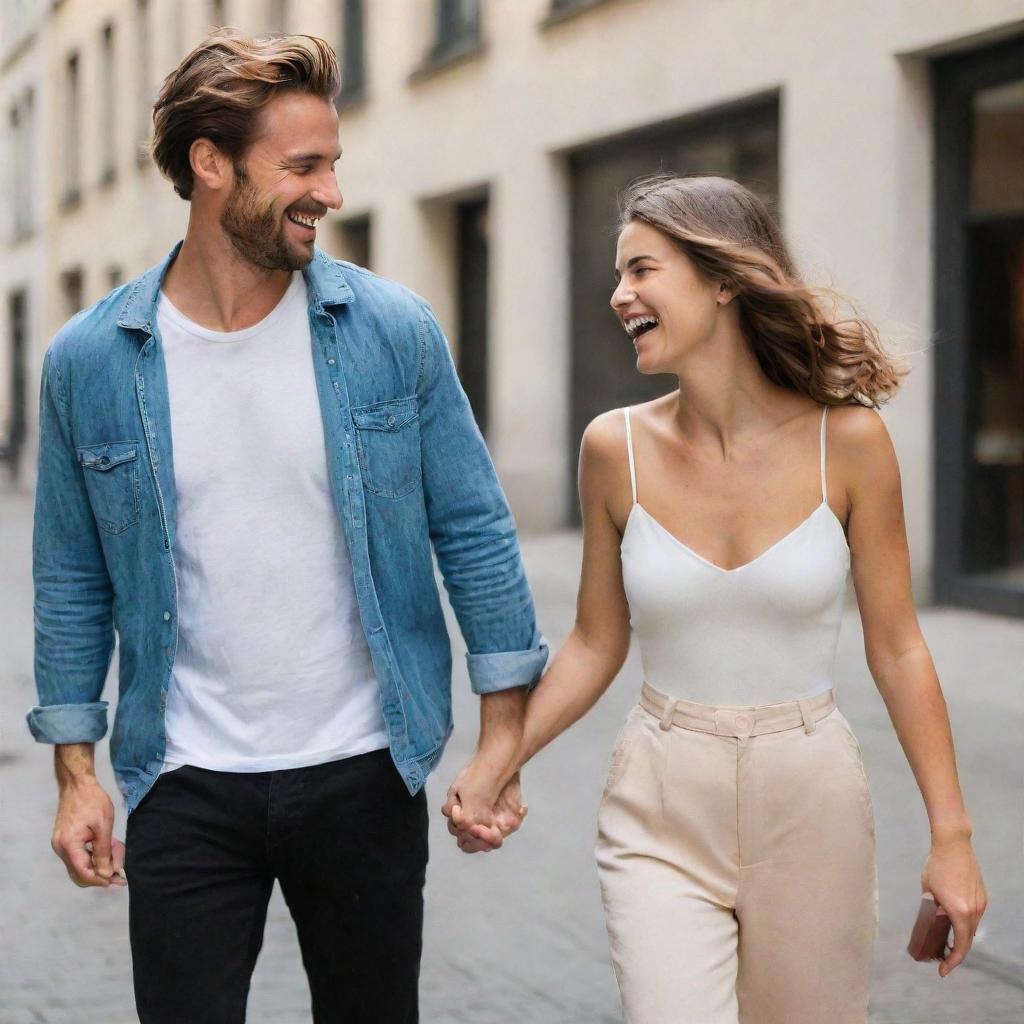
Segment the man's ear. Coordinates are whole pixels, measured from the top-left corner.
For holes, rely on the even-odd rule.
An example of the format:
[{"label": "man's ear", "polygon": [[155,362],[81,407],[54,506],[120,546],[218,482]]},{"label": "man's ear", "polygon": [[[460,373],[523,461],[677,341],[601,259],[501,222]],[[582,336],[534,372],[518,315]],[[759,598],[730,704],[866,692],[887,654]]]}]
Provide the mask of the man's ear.
[{"label": "man's ear", "polygon": [[213,142],[205,138],[198,138],[191,144],[189,152],[190,165],[197,180],[210,190],[217,191],[229,187],[233,180],[233,170],[231,161]]}]

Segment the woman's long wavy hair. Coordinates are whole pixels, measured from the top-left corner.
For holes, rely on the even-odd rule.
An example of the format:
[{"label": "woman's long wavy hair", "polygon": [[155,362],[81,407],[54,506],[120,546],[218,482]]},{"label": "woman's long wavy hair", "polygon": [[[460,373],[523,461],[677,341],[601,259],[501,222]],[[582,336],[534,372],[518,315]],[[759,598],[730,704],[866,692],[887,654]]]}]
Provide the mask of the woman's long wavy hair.
[{"label": "woman's long wavy hair", "polygon": [[841,300],[834,290],[804,284],[794,266],[780,230],[761,200],[745,187],[728,178],[713,176],[689,177],[658,175],[635,180],[620,196],[620,230],[633,220],[648,224],[669,237],[710,281],[727,283],[735,292],[743,332],[766,375],[776,384],[804,393],[819,403],[831,405],[856,403],[877,407],[893,395],[907,369],[884,349],[875,326],[857,316],[836,319]]}]

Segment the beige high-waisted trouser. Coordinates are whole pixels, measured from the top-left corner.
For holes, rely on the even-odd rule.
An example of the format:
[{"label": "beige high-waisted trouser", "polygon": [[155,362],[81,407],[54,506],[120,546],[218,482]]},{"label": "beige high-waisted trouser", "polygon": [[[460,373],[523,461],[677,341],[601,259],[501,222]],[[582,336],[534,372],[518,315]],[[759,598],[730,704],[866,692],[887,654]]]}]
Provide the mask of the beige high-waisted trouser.
[{"label": "beige high-waisted trouser", "polygon": [[870,958],[877,925],[877,892],[872,809],[859,746],[831,691],[805,701],[750,708],[723,708],[672,700],[645,684],[616,744],[598,819],[597,860],[612,956],[628,1024],[863,1024],[866,1018]]}]

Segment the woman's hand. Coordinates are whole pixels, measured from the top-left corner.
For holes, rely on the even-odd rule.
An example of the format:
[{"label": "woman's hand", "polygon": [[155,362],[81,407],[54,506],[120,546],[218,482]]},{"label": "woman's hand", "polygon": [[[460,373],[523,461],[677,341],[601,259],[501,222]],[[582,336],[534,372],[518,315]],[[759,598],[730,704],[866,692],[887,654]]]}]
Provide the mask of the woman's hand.
[{"label": "woman's hand", "polygon": [[500,847],[505,839],[519,828],[528,811],[523,799],[518,771],[494,796],[497,784],[493,776],[479,776],[471,762],[448,791],[448,797],[441,810],[448,819],[448,830],[456,839],[460,849],[465,853],[489,852]]},{"label": "woman's hand", "polygon": [[970,949],[979,923],[987,907],[987,896],[980,869],[969,836],[958,835],[950,837],[934,837],[930,854],[921,876],[923,891],[931,892],[937,903],[950,917],[954,934],[952,951],[938,966],[939,977],[945,977],[963,961]]}]

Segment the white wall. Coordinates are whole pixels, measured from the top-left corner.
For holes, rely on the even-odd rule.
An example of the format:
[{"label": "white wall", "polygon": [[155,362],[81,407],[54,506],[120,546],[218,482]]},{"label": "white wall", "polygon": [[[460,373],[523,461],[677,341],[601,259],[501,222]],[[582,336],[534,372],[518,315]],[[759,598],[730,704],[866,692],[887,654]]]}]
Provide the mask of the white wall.
[{"label": "white wall", "polygon": [[[842,0],[824,5],[812,0],[611,0],[555,25],[543,26],[548,0],[484,0],[483,53],[466,63],[411,81],[430,43],[431,5],[424,0],[367,1],[367,100],[342,112],[343,159],[338,168],[348,214],[371,212],[374,269],[424,293],[454,335],[454,272],[450,220],[450,198],[484,185],[491,198],[491,444],[521,526],[553,528],[564,521],[568,488],[569,258],[566,151],[611,135],[773,90],[781,90],[781,198],[786,231],[810,278],[836,284],[905,351],[918,350],[910,382],[885,413],[902,460],[913,560],[922,581],[930,561],[932,489],[931,328],[931,124],[927,56],[1010,30],[1024,17],[1023,0],[934,3],[927,0]],[[47,333],[58,327],[63,312],[55,281],[63,266],[87,265],[86,296],[91,301],[105,290],[97,261],[122,264],[130,276],[156,261],[184,228],[188,209],[152,167],[138,169],[130,152],[132,116],[126,108],[117,183],[103,190],[94,186],[99,160],[88,127],[96,117],[96,57],[101,23],[111,14],[118,21],[119,75],[131,103],[133,1],[67,0],[53,12],[47,77],[60,83],[66,52],[82,46],[85,111],[84,202],[68,215],[51,206],[46,243]],[[153,86],[204,30],[211,10],[205,0],[154,0]],[[338,44],[338,3],[291,3],[288,29],[321,34]],[[261,30],[269,7],[265,0],[232,0],[227,17],[245,29]],[[59,119],[51,116],[47,146],[57,153]],[[50,199],[57,195],[58,169],[51,165]]]}]

